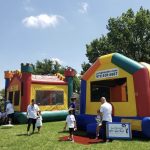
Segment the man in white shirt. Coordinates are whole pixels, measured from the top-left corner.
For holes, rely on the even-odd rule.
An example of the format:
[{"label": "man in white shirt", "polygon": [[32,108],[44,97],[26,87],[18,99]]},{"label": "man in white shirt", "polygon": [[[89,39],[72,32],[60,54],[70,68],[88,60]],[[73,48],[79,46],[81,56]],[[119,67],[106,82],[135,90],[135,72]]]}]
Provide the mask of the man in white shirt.
[{"label": "man in white shirt", "polygon": [[103,135],[102,139],[103,137],[103,142],[113,141],[109,139],[108,141],[106,138],[106,123],[108,122],[112,122],[112,105],[111,104],[107,102],[105,97],[101,97],[100,101],[101,101],[100,113],[101,113],[102,121]]},{"label": "man in white shirt", "polygon": [[9,101],[11,100],[7,100],[6,111],[7,116],[8,118],[9,124],[11,124],[14,117],[14,109],[13,104]]},{"label": "man in white shirt", "polygon": [[29,132],[31,124],[33,125],[33,132],[31,133],[34,133],[36,120],[37,118],[37,114],[39,110],[39,108],[37,104],[36,105],[34,100],[33,98],[30,105],[28,105],[27,110],[27,115],[28,121],[27,132],[28,136],[30,133]]}]

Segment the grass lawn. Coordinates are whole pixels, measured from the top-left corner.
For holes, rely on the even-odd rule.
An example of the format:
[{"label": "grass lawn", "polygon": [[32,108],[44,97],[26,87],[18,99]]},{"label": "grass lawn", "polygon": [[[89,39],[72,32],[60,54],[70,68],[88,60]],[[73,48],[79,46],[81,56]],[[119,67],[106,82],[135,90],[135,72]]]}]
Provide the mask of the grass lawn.
[{"label": "grass lawn", "polygon": [[43,126],[41,130],[41,133],[39,134],[36,133],[30,136],[26,136],[26,129],[27,125],[16,125],[12,128],[8,129],[2,129],[0,126],[0,150],[73,150],[71,149],[82,150],[90,149],[93,150],[150,150],[150,141],[146,140],[138,139],[140,140],[134,139],[130,141],[116,140],[111,143],[107,143],[103,144],[102,143],[87,145],[85,145],[74,143],[67,141],[58,141],[59,137],[61,137],[69,134],[67,133],[60,133],[62,130],[64,126],[64,121],[59,121],[61,122],[55,122],[43,123]]}]

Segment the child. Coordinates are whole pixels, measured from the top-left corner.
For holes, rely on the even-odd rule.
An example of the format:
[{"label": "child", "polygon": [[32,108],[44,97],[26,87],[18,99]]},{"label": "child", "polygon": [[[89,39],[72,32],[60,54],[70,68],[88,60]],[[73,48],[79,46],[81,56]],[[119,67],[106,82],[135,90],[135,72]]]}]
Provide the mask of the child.
[{"label": "child", "polygon": [[102,125],[102,119],[100,115],[100,110],[97,110],[97,114],[96,118],[95,118],[97,122],[96,133],[96,138],[97,140],[99,136],[99,132]]},{"label": "child", "polygon": [[64,130],[66,130],[66,126],[68,125],[69,131],[69,135],[68,140],[72,141],[73,142],[74,142],[74,138],[73,135],[75,130],[77,130],[76,126],[76,122],[75,117],[73,114],[73,109],[71,108],[69,108],[68,113],[69,113],[66,118],[66,122],[65,125]]},{"label": "child", "polygon": [[40,129],[42,126],[42,118],[41,111],[38,111],[37,116],[36,122],[36,126],[38,129],[38,133],[40,133]]}]

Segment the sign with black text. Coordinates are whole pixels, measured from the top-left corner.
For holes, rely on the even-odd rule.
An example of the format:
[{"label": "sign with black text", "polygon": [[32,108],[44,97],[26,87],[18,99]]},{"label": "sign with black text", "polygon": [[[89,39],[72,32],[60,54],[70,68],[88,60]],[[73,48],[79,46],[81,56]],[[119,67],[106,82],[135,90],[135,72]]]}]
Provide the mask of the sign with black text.
[{"label": "sign with black text", "polygon": [[97,79],[104,78],[109,78],[119,76],[119,69],[117,68],[112,68],[114,69],[110,69],[98,71],[96,73],[96,77]]},{"label": "sign with black text", "polygon": [[131,139],[132,137],[131,131],[131,127],[130,123],[113,122],[108,122],[106,126],[107,138],[114,139]]}]

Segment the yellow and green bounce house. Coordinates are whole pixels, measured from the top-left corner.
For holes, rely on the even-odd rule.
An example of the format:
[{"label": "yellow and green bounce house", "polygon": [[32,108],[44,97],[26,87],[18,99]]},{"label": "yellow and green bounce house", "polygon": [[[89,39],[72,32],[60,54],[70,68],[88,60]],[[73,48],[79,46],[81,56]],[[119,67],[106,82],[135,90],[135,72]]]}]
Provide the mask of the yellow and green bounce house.
[{"label": "yellow and green bounce house", "polygon": [[100,97],[104,95],[107,99],[107,101],[111,103],[113,107],[113,122],[126,122],[131,123],[131,127],[134,134],[143,135],[150,138],[150,65],[146,63],[139,63],[122,55],[118,53],[112,53],[114,54],[109,54],[98,58],[94,64],[88,69],[82,77],[81,84],[81,89],[80,110],[80,114],[77,119],[77,123],[79,128],[86,130],[86,132],[90,134],[95,134],[96,130],[95,116],[97,111],[100,107]]},{"label": "yellow and green bounce house", "polygon": [[49,121],[64,120],[66,117],[68,108],[68,104],[71,98],[73,91],[73,78],[75,74],[75,70],[69,67],[65,70],[65,76],[62,75],[58,73],[54,75],[36,75],[32,74],[33,70],[33,66],[30,64],[21,64],[21,72],[19,71],[5,71],[5,92],[6,98],[10,100],[13,104],[15,109],[15,118],[18,123],[26,123],[27,120],[26,115],[27,107],[31,102],[32,99],[35,99],[36,103],[39,105],[40,109],[42,112],[43,121]]}]

